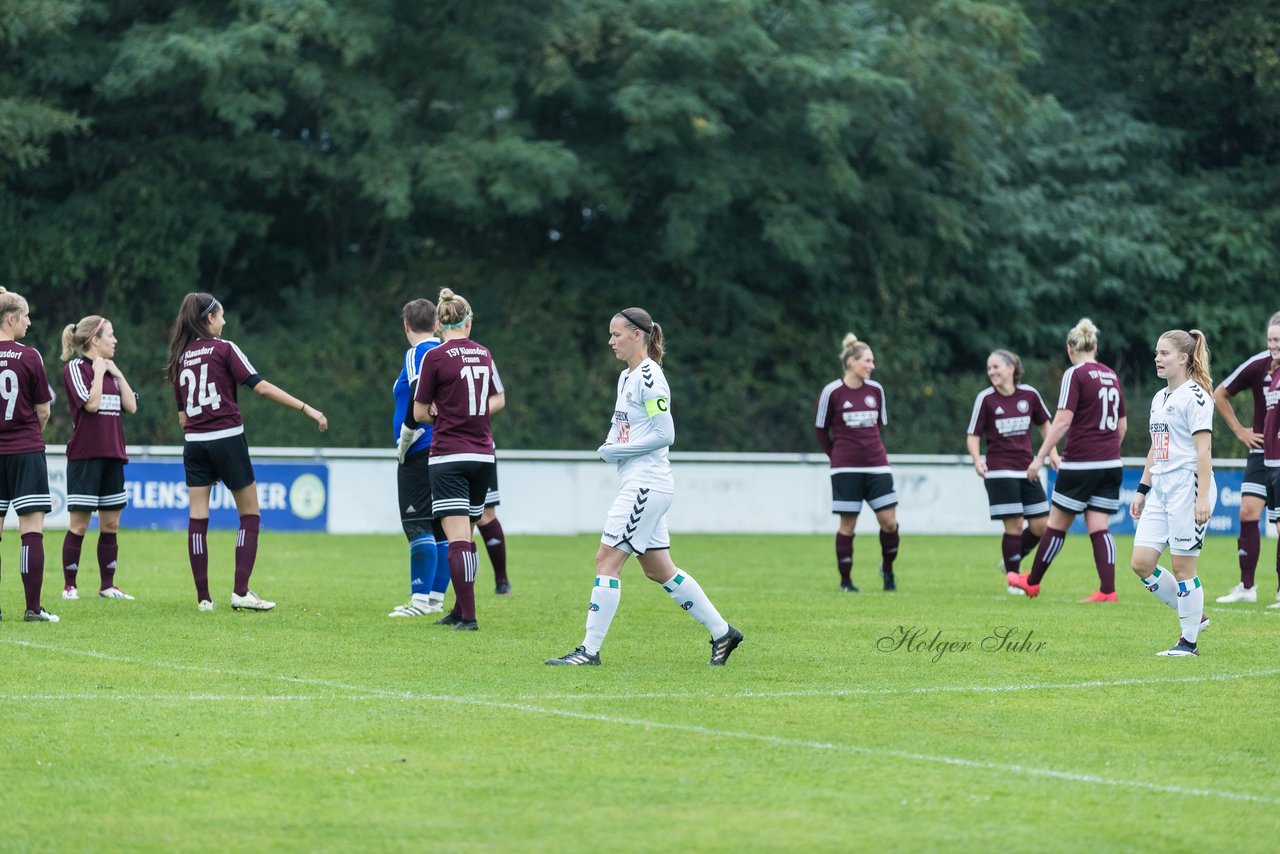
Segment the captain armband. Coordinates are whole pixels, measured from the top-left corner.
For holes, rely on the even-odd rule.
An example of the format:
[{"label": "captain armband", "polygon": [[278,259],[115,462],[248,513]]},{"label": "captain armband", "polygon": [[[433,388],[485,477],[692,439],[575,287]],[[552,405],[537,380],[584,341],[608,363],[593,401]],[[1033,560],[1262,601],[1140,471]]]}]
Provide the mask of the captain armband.
[{"label": "captain armband", "polygon": [[667,397],[660,397],[644,401],[645,409],[649,417],[654,417],[669,412],[669,403]]}]

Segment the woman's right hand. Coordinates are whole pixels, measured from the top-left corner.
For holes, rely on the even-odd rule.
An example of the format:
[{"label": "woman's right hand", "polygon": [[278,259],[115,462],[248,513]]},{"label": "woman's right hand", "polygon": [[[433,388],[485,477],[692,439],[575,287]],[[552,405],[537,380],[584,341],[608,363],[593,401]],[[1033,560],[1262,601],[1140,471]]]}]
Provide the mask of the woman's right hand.
[{"label": "woman's right hand", "polygon": [[1130,504],[1130,517],[1136,520],[1140,518],[1145,504],[1145,494],[1135,492]]},{"label": "woman's right hand", "polygon": [[973,464],[974,470],[979,477],[985,479],[988,469],[984,459],[980,458],[975,458]]},{"label": "woman's right hand", "polygon": [[1262,449],[1264,442],[1264,436],[1250,429],[1246,428],[1242,425],[1239,430],[1235,432],[1236,437],[1244,444],[1251,449]]}]

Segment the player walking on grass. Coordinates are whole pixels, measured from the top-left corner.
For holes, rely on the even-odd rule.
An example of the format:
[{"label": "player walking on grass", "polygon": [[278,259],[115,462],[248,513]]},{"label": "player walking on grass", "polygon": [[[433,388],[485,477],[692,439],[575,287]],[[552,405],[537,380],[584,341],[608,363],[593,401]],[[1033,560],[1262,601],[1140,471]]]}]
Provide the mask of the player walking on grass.
[{"label": "player walking on grass", "polygon": [[880,527],[881,564],[880,569],[884,591],[895,591],[894,563],[899,551],[899,528],[896,518],[898,499],[880,428],[888,423],[884,387],[869,378],[875,369],[874,355],[868,345],[849,332],[842,342],[841,361],[843,376],[824,387],[817,403],[814,435],[831,464],[832,512],[840,516],[835,542],[836,557],[842,592],[859,593],[851,578],[856,522],[864,499],[874,512]]},{"label": "player walking on grass", "polygon": [[433,501],[433,513],[448,540],[448,567],[456,599],[451,611],[435,623],[458,630],[477,631],[474,589],[478,564],[472,527],[482,514],[494,464],[494,448],[489,417],[505,405],[505,392],[490,351],[470,338],[474,318],[468,302],[448,288],[442,289],[436,308],[442,343],[425,354],[411,412],[407,417],[421,424],[435,424],[429,455],[430,489]]},{"label": "player walking on grass", "polygon": [[394,409],[393,432],[397,439],[397,488],[402,527],[410,547],[410,601],[395,608],[387,615],[394,618],[418,617],[441,612],[449,583],[447,542],[439,522],[433,517],[429,469],[429,454],[433,426],[419,424],[413,419],[411,411],[423,361],[428,351],[439,345],[435,305],[424,299],[415,299],[406,304],[402,311],[403,328],[409,344],[403,358],[400,372],[393,386]]},{"label": "player walking on grass", "polygon": [[103,316],[91,315],[65,327],[62,336],[63,382],[74,430],[67,445],[67,499],[70,523],[61,548],[64,579],[63,599],[78,600],[77,576],[83,542],[93,513],[99,512],[97,557],[100,579],[98,597],[126,601],[134,598],[116,586],[114,578],[117,567],[119,521],[126,502],[124,467],[127,462],[122,415],[137,411],[137,397],[114,360],[117,342],[112,323]]},{"label": "player walking on grass", "polygon": [[18,343],[26,335],[31,323],[28,303],[23,297],[0,286],[0,412],[4,417],[0,419],[0,535],[7,510],[12,508],[18,516],[21,541],[19,569],[25,593],[24,622],[58,622],[59,618],[40,606],[44,569],[43,532],[44,517],[52,508],[42,430],[49,418],[52,395],[41,354],[34,348]]},{"label": "player walking on grass", "polygon": [[262,378],[237,345],[220,337],[226,322],[222,305],[209,293],[188,293],[183,299],[171,333],[167,374],[173,385],[179,420],[185,434],[183,460],[189,495],[189,558],[200,612],[213,612],[214,604],[209,592],[207,539],[210,500],[213,484],[222,480],[234,498],[240,522],[235,551],[235,574],[230,603],[234,610],[268,611],[276,604],[258,597],[248,586],[256,559],[260,522],[256,482],[237,398],[238,386],[243,385],[274,402],[301,411],[316,422],[321,432],[328,430],[324,414]]},{"label": "player walking on grass", "polygon": [[[987,375],[992,385],[977,395],[968,427],[966,441],[977,475],[983,478],[989,501],[990,518],[1003,521],[1004,529],[1001,548],[1004,573],[1018,573],[1022,557],[1038,543],[1045,530],[1050,507],[1041,483],[1027,479],[1027,469],[1032,459],[1031,426],[1036,424],[1043,435],[1047,435],[1051,416],[1038,390],[1022,382],[1023,368],[1019,356],[1007,350],[997,349],[987,359]],[[980,456],[980,442],[986,438],[987,457]],[[1009,585],[1009,593],[1023,594],[1022,588]],[[1051,451],[1051,464],[1057,467],[1057,449]]]},{"label": "player walking on grass", "polygon": [[[1130,513],[1137,522],[1131,565],[1134,572],[1161,601],[1177,611],[1182,634],[1176,644],[1158,656],[1198,656],[1197,637],[1206,622],[1203,615],[1204,598],[1196,564],[1218,494],[1212,470],[1211,450],[1213,405],[1210,397],[1209,354],[1203,333],[1193,328],[1189,333],[1178,329],[1164,333],[1157,342],[1155,352],[1156,374],[1168,384],[1153,397],[1148,426],[1152,440],[1139,486],[1131,502]],[[1167,546],[1172,554],[1172,576],[1157,566],[1157,560]]]},{"label": "player walking on grass", "polygon": [[611,508],[596,556],[596,575],[587,613],[585,639],[575,650],[545,663],[549,665],[600,665],[599,651],[620,602],[620,573],[628,557],[635,554],[646,577],[662,586],[674,602],[710,631],[711,665],[724,665],[743,639],[742,633],[726,622],[695,579],[672,562],[666,514],[674,497],[674,483],[667,451],[676,438],[670,408],[670,390],[661,366],[664,350],[663,330],[645,310],[632,307],[618,312],[609,324],[609,344],[617,359],[627,364],[618,381],[615,408],[608,436],[597,452],[607,462],[616,463],[619,492]]},{"label": "player walking on grass", "polygon": [[1056,414],[1041,446],[1028,467],[1027,480],[1038,482],[1042,461],[1065,435],[1066,442],[1052,499],[1047,527],[1039,543],[1030,574],[1007,573],[1008,584],[1021,588],[1030,598],[1038,595],[1041,580],[1064,544],[1066,532],[1079,512],[1084,512],[1101,588],[1083,602],[1115,602],[1115,544],[1109,532],[1109,515],[1117,510],[1122,479],[1121,442],[1128,426],[1124,398],[1116,371],[1097,361],[1098,328],[1085,317],[1067,334],[1067,354],[1072,364],[1063,375]]},{"label": "player walking on grass", "polygon": [[[1218,387],[1213,394],[1216,408],[1233,433],[1248,449],[1242,488],[1239,515],[1240,534],[1237,542],[1240,573],[1240,582],[1224,595],[1216,599],[1217,603],[1257,602],[1255,576],[1261,548],[1261,517],[1267,502],[1267,468],[1264,461],[1263,432],[1267,408],[1267,392],[1274,373],[1272,350],[1280,357],[1280,311],[1269,319],[1267,330],[1268,348],[1241,363]],[[1229,401],[1229,397],[1249,389],[1253,398],[1253,416],[1250,428],[1244,428]]]}]

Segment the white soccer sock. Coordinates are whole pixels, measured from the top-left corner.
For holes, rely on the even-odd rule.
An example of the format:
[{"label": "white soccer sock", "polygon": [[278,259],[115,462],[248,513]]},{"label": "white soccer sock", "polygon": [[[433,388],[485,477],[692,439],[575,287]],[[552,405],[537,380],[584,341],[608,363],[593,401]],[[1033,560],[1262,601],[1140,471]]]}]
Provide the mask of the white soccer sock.
[{"label": "white soccer sock", "polygon": [[1157,566],[1151,577],[1142,579],[1142,583],[1164,603],[1171,608],[1178,610],[1177,582],[1169,571]]},{"label": "white soccer sock", "polygon": [[685,571],[677,569],[676,574],[663,585],[663,589],[668,592],[674,601],[708,629],[713,640],[721,638],[727,633],[728,625],[708,598],[696,580]]},{"label": "white soccer sock", "polygon": [[[428,605],[432,602],[431,594],[411,593],[411,604],[422,606]],[[442,596],[440,601],[444,601]]]},{"label": "white soccer sock", "polygon": [[1200,629],[1201,619],[1203,615],[1204,596],[1199,577],[1194,575],[1191,579],[1177,582],[1178,592],[1177,610],[1183,638],[1192,644],[1196,643]]},{"label": "white soccer sock", "polygon": [[586,621],[586,632],[582,645],[589,654],[598,654],[613,618],[617,611],[620,600],[620,579],[607,576],[597,576],[591,593],[589,610]]}]

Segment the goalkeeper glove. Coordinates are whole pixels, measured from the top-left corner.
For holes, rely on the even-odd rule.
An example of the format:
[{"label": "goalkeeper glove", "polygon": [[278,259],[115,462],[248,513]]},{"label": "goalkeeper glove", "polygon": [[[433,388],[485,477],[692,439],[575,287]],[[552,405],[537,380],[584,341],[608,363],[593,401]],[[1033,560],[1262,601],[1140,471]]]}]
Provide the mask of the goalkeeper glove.
[{"label": "goalkeeper glove", "polygon": [[402,424],[400,428],[400,433],[397,445],[397,458],[399,463],[403,465],[407,453],[411,447],[425,432],[425,428],[421,427],[413,428]]}]

